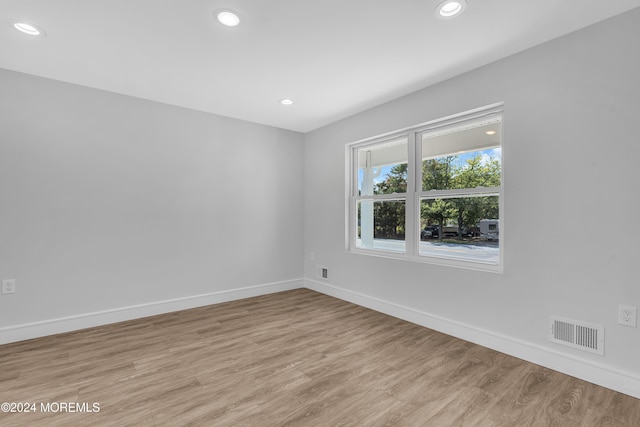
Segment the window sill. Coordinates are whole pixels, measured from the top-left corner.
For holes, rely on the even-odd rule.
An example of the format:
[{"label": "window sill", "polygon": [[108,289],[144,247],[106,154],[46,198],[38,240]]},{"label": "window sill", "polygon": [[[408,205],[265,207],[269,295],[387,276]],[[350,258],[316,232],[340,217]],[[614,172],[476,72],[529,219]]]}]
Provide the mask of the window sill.
[{"label": "window sill", "polygon": [[447,257],[429,256],[412,256],[402,253],[390,251],[376,250],[370,250],[359,248],[352,248],[345,251],[348,253],[396,260],[451,267],[479,271],[503,274],[503,267],[501,263],[487,262],[472,260],[452,259]]}]

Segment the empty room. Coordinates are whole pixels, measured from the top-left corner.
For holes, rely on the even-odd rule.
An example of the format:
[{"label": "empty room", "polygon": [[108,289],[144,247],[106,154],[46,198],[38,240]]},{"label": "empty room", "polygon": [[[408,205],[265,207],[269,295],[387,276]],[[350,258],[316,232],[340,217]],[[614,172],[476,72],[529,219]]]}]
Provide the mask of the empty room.
[{"label": "empty room", "polygon": [[640,214],[640,143],[636,126],[640,111],[640,0],[454,0],[253,1],[249,0],[150,1],[2,0],[0,41],[0,426],[640,426],[639,242]]}]

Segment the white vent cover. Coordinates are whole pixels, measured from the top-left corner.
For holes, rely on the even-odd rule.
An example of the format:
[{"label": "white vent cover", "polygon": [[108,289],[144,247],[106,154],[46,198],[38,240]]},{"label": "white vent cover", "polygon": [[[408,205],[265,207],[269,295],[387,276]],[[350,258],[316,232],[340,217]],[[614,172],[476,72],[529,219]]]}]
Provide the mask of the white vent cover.
[{"label": "white vent cover", "polygon": [[604,355],[604,326],[600,325],[596,325],[558,317],[550,316],[550,324],[549,337],[550,341],[602,355]]}]

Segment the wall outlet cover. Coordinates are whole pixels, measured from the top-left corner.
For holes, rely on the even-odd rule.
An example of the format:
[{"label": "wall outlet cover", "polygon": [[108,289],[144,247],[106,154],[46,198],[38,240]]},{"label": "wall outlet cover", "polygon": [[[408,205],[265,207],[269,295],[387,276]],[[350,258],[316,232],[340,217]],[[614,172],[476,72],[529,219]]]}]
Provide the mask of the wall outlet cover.
[{"label": "wall outlet cover", "polygon": [[16,292],[16,280],[14,279],[4,279],[6,280],[2,280],[2,294],[12,294]]},{"label": "wall outlet cover", "polygon": [[618,319],[618,323],[622,325],[633,327],[637,327],[637,308],[630,306],[619,305]]}]

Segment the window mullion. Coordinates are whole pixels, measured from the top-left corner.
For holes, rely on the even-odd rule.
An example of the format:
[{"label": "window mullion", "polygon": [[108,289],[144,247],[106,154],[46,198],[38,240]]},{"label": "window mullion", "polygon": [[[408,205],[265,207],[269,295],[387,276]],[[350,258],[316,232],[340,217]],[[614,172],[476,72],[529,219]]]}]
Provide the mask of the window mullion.
[{"label": "window mullion", "polygon": [[414,131],[407,135],[408,139],[407,186],[407,195],[405,203],[405,244],[407,255],[414,255],[418,253],[417,241],[419,222],[416,217],[416,200],[414,196],[416,189],[415,171],[416,171],[415,163],[416,141],[416,135]]},{"label": "window mullion", "polygon": [[348,220],[346,225],[348,232],[346,238],[345,246],[350,250],[356,249],[357,233],[357,207],[358,185],[358,161],[356,153],[356,148],[351,147],[349,151],[350,168],[351,172],[349,175],[350,184],[347,196],[348,203],[347,210]]},{"label": "window mullion", "polygon": [[487,196],[500,195],[501,187],[478,187],[474,188],[451,189],[443,190],[418,191],[418,197],[431,199],[442,198],[449,198],[463,196]]},{"label": "window mullion", "polygon": [[407,195],[404,193],[392,193],[390,194],[383,194],[359,196],[353,198],[357,201],[369,200],[378,201],[394,201],[396,200],[401,201],[406,199]]},{"label": "window mullion", "polygon": [[423,171],[422,162],[422,144],[419,132],[413,132],[414,145],[414,149],[412,152],[415,156],[413,160],[414,170],[413,183],[414,181],[414,191],[411,196],[413,203],[413,207],[412,211],[415,218],[413,233],[415,237],[414,252],[415,255],[419,255],[420,251],[421,231],[421,212],[420,208],[421,204],[420,199],[420,195],[423,189],[422,176]]}]

